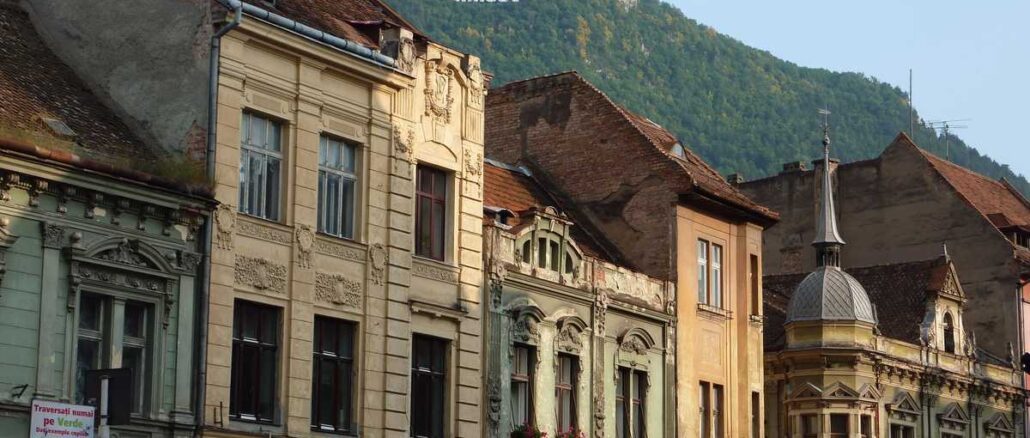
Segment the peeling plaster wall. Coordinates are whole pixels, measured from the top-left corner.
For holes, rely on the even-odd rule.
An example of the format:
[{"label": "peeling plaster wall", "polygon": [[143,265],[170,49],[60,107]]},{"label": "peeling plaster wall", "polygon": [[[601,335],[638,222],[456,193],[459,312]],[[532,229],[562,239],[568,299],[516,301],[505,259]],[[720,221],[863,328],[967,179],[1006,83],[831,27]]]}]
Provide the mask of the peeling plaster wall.
[{"label": "peeling plaster wall", "polygon": [[207,0],[150,0],[122,1],[106,0],[84,1],[52,0],[22,0],[22,6],[30,15],[37,30],[51,49],[87,83],[91,90],[119,115],[143,140],[172,152],[188,151],[203,154],[206,141],[209,49],[212,30],[211,9]]}]

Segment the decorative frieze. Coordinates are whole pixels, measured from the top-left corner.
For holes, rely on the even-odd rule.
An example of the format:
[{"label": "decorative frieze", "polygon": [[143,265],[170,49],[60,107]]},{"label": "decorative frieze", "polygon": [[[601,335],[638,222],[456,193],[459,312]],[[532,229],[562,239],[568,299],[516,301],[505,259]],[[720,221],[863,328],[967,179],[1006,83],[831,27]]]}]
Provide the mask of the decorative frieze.
[{"label": "decorative frieze", "polygon": [[361,307],[362,295],[362,287],[360,282],[350,279],[345,276],[338,274],[332,274],[320,272],[316,272],[315,283],[315,300],[334,305],[338,305],[358,309]]},{"label": "decorative frieze", "polygon": [[123,238],[116,247],[97,254],[95,258],[101,260],[137,267],[151,268],[152,267],[145,257],[139,254],[138,250],[139,240],[133,239]]},{"label": "decorative frieze", "polygon": [[263,240],[284,245],[291,245],[293,239],[289,232],[258,223],[248,220],[239,220],[237,224],[238,232],[235,234]]},{"label": "decorative frieze", "polygon": [[45,248],[59,249],[62,247],[64,238],[64,229],[61,227],[53,223],[46,222],[41,224],[42,228],[41,235],[43,246]]},{"label": "decorative frieze", "polygon": [[412,275],[448,283],[457,283],[459,280],[459,276],[457,271],[443,267],[435,266],[426,262],[415,260],[412,265]]},{"label": "decorative frieze", "polygon": [[285,288],[287,277],[287,267],[273,262],[263,258],[252,257],[237,255],[235,261],[234,279],[237,285],[249,286],[257,290],[281,294],[285,293]]},{"label": "decorative frieze", "polygon": [[327,239],[317,239],[315,245],[315,252],[337,258],[358,262],[364,262],[366,259],[366,251],[341,243],[331,241]]}]

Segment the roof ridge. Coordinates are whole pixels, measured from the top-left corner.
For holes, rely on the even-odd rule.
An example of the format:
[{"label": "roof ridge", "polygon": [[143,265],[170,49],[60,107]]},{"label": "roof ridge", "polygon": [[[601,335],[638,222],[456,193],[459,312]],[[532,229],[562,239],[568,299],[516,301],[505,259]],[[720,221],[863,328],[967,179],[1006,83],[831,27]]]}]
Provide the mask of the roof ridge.
[{"label": "roof ridge", "polygon": [[503,89],[511,86],[536,80],[568,75],[580,76],[577,70],[563,70],[565,71],[554,72],[526,78],[514,80],[499,86],[495,89]]}]

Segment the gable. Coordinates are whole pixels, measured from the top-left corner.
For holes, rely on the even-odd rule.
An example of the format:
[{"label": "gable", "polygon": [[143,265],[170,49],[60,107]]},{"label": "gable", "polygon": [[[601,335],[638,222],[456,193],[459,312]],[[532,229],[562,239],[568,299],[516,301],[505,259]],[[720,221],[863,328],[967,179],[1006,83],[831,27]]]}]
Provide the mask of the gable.
[{"label": "gable", "polygon": [[844,384],[839,382],[835,382],[826,389],[823,393],[823,397],[828,398],[859,398],[859,393],[853,389]]}]

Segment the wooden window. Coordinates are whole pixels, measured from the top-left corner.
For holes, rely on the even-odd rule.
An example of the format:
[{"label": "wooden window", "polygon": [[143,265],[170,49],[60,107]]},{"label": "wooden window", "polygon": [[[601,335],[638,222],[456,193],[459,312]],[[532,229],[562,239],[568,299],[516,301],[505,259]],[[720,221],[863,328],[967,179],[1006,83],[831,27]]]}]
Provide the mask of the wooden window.
[{"label": "wooden window", "polygon": [[558,432],[571,431],[577,427],[576,402],[576,389],[578,386],[578,376],[579,370],[578,357],[567,354],[559,354],[558,359],[558,373],[556,381],[556,403]]},{"label": "wooden window", "polygon": [[99,296],[91,294],[82,294],[79,306],[79,319],[77,335],[76,382],[77,394],[76,398],[81,405],[85,402],[86,371],[103,368],[108,364],[104,350],[105,340],[110,338],[108,326],[109,310],[106,300]]},{"label": "wooden window", "polygon": [[709,242],[700,239],[697,243],[697,262],[698,290],[697,288],[698,298],[698,303],[703,304],[709,304],[708,285],[708,262]]},{"label": "wooden window", "polygon": [[943,322],[944,348],[945,352],[950,353],[955,353],[955,334],[953,318],[950,313],[945,313]]},{"label": "wooden window", "polygon": [[270,423],[274,421],[276,412],[276,403],[280,309],[275,307],[244,301],[236,300],[234,310],[233,343],[230,394],[230,416],[240,420]]},{"label": "wooden window", "polygon": [[646,417],[645,413],[646,403],[645,403],[647,379],[646,374],[642,371],[637,370],[632,373],[634,381],[632,383],[633,392],[631,397],[632,411],[632,418],[634,438],[646,438]]},{"label": "wooden window", "polygon": [[252,113],[245,112],[242,119],[240,161],[239,211],[249,215],[275,221],[280,219],[282,156],[281,146],[282,138],[281,127],[279,123]]},{"label": "wooden window", "polygon": [[711,297],[711,305],[718,308],[723,308],[722,279],[722,246],[712,244],[711,261],[710,291]]},{"label": "wooden window", "polygon": [[760,392],[751,392],[751,410],[750,414],[751,426],[750,438],[761,438],[761,414],[762,410]]},{"label": "wooden window", "polygon": [[124,309],[123,329],[122,336],[123,340],[122,353],[122,368],[128,368],[132,370],[133,393],[132,398],[131,412],[137,414],[144,412],[145,406],[144,391],[147,381],[147,370],[148,306],[137,302],[126,302]]},{"label": "wooden window", "polygon": [[712,416],[714,435],[715,438],[725,438],[724,429],[725,419],[723,418],[723,414],[725,407],[725,397],[723,385],[713,384]]},{"label": "wooden window", "polygon": [[700,438],[711,438],[711,425],[712,411],[710,395],[710,384],[707,382],[700,382],[699,401],[699,424]]},{"label": "wooden window", "polygon": [[447,174],[440,170],[420,165],[417,170],[416,181],[416,206],[415,231],[416,255],[442,261],[445,257],[446,235],[447,195]]},{"label": "wooden window", "polygon": [[344,238],[353,238],[356,213],[355,201],[357,158],[355,145],[323,135],[320,140],[318,179],[318,210],[317,227],[320,232]]},{"label": "wooden window", "polygon": [[514,347],[513,361],[511,371],[511,382],[510,387],[512,395],[512,410],[513,422],[514,426],[533,424],[533,388],[534,380],[533,371],[535,367],[535,348],[517,343]]},{"label": "wooden window", "polygon": [[850,416],[847,414],[830,414],[830,438],[846,438],[850,436],[850,423]]},{"label": "wooden window", "polygon": [[758,316],[762,314],[761,296],[762,292],[760,288],[760,272],[759,259],[757,255],[751,254],[749,258],[749,268],[750,304],[751,315],[755,315]]},{"label": "wooden window", "polygon": [[412,357],[410,411],[410,428],[412,437],[421,438],[443,438],[445,421],[447,364],[448,341],[424,335],[414,335],[413,340],[413,352]]},{"label": "wooden window", "polygon": [[313,358],[311,426],[313,430],[353,434],[357,431],[354,419],[354,357],[355,323],[316,315],[313,348]]},{"label": "wooden window", "polygon": [[820,429],[819,419],[818,415],[812,414],[808,414],[800,416],[802,437],[805,438],[818,438]]},{"label": "wooden window", "polygon": [[634,412],[639,401],[634,395],[635,389],[635,372],[629,368],[623,367],[619,367],[616,383],[616,438],[630,438],[632,433],[639,433],[635,427],[634,416],[639,415]]},{"label": "wooden window", "polygon": [[[78,309],[78,324],[76,332],[75,400],[80,403],[85,403],[86,371],[112,367],[119,368],[127,368],[131,370],[132,385],[130,410],[134,414],[145,414],[147,407],[145,396],[153,366],[149,361],[151,332],[149,328],[152,305],[135,301],[128,301],[100,294],[83,293],[80,298]],[[121,358],[119,363],[114,355],[112,341],[116,338],[115,334],[121,336]]]},{"label": "wooden window", "polygon": [[915,430],[913,426],[898,424],[890,424],[890,434],[889,438],[915,438]]},{"label": "wooden window", "polygon": [[860,431],[862,438],[872,438],[875,436],[873,430],[874,428],[871,415],[861,415],[860,420]]}]

